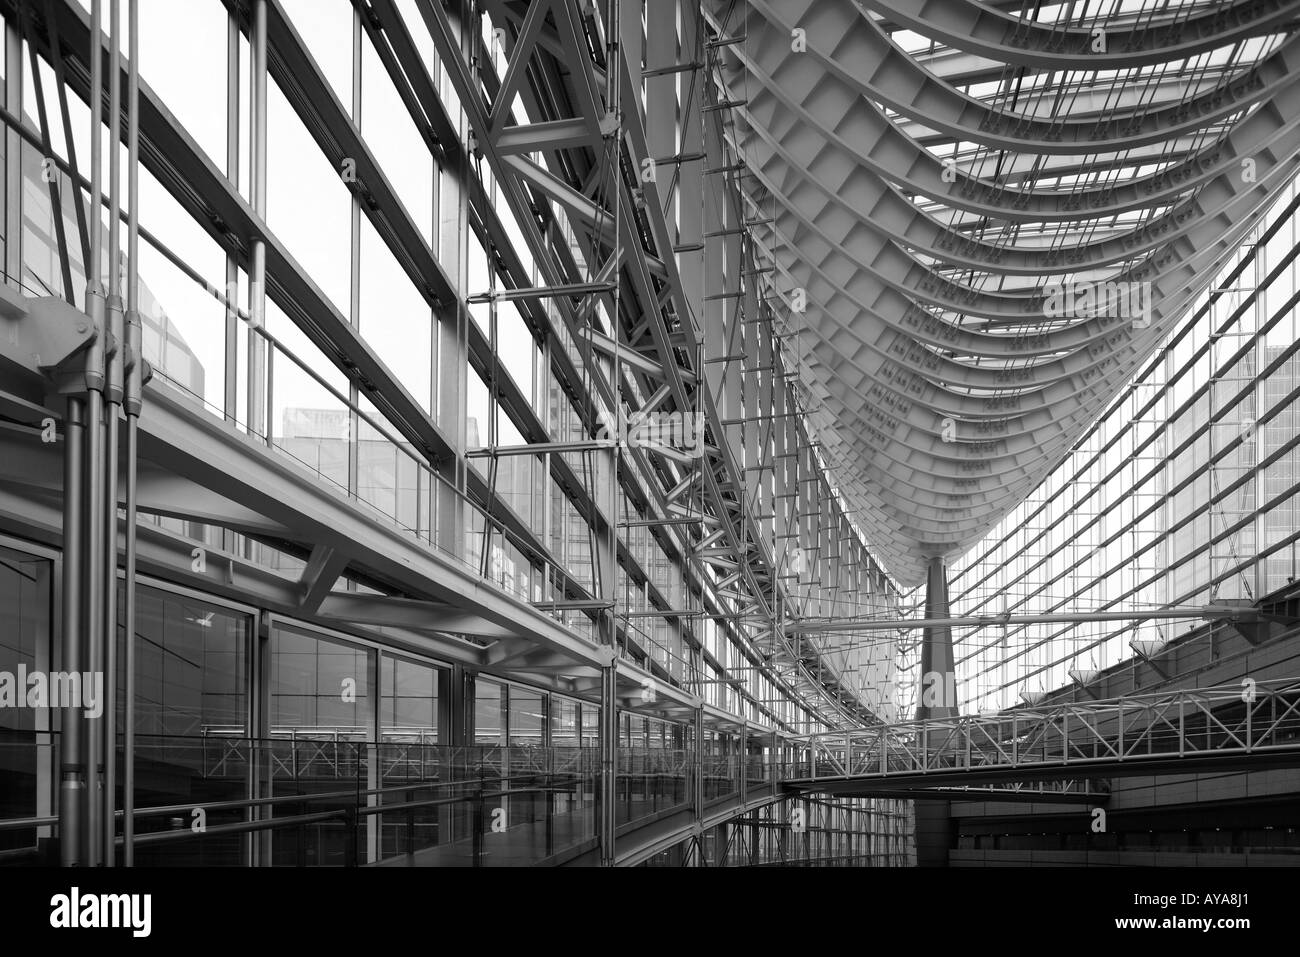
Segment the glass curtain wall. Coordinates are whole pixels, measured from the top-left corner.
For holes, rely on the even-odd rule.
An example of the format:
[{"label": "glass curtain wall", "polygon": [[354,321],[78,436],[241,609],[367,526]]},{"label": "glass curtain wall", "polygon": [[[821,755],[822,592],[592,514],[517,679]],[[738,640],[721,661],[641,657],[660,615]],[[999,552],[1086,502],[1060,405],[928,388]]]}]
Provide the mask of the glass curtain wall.
[{"label": "glass curtain wall", "polygon": [[[949,571],[949,591],[954,615],[1027,614],[1069,610],[1127,610],[1203,605],[1219,599],[1255,601],[1295,582],[1300,531],[1300,456],[1296,428],[1300,338],[1294,305],[1300,226],[1294,184],[1192,307],[1166,343],[1041,486]],[[1085,672],[1108,668],[1132,656],[1135,641],[1149,652],[1197,626],[1197,622],[1152,621],[988,628],[954,632],[962,710],[987,711],[1008,707],[1028,695],[1068,685],[1070,670]]]},{"label": "glass curtain wall", "polygon": [[[43,817],[52,813],[54,785],[58,778],[57,748],[58,710],[28,706],[30,689],[25,674],[50,671],[56,649],[52,646],[53,561],[0,546],[0,819]],[[35,852],[39,844],[51,837],[49,828],[34,827],[0,831],[0,861],[21,860]]]},{"label": "glass curtain wall", "polygon": [[[530,318],[519,303],[472,305],[467,331],[457,331],[449,304],[437,304],[383,218],[408,220],[425,245],[426,268],[444,267],[454,279],[464,259],[464,298],[501,285],[500,266],[478,231],[461,222],[452,202],[463,193],[397,89],[406,80],[380,57],[365,20],[348,5],[293,0],[282,5],[290,38],[304,46],[329,94],[306,97],[299,88],[311,78],[274,73],[268,86],[267,225],[288,269],[306,281],[306,294],[291,299],[283,282],[270,283],[264,326],[254,329],[247,320],[248,276],[214,236],[149,171],[141,170],[141,297],[147,357],[158,375],[205,409],[256,436],[321,482],[458,559],[516,596],[545,602],[563,574],[592,590],[591,530],[575,502],[579,490],[605,486],[604,465],[584,453],[505,457],[490,469],[485,458],[468,460],[486,488],[471,489],[477,504],[446,505],[461,498],[402,434],[301,327],[307,316],[349,325],[422,411],[453,437],[464,431],[464,450],[587,437],[571,399],[552,374],[557,349],[581,370],[581,349],[565,334],[553,302]],[[194,149],[247,200],[249,196],[249,44],[237,31],[233,73],[223,43],[208,43],[193,57],[179,55],[175,35],[227,36],[230,12],[217,0],[184,4],[145,0],[142,11],[142,78],[187,134]],[[49,138],[48,151],[21,140],[23,178],[22,284],[33,294],[83,294],[85,266],[75,200],[91,205],[64,172],[47,182],[46,153],[60,163],[88,155],[88,111],[75,95],[68,98],[70,141],[65,136],[55,75],[38,50],[38,86],[25,50],[21,62],[7,65],[23,74],[25,126],[34,139]],[[627,531],[620,574],[625,656],[659,664],[678,681],[718,677],[697,652],[720,628],[688,618],[643,616],[652,607],[679,609],[695,603],[668,532],[640,527]],[[351,169],[328,161],[314,134],[327,114],[351,124],[393,190],[398,208],[380,215],[358,197]],[[401,2],[399,9],[454,123],[464,119],[415,5]],[[756,691],[787,721],[803,720],[774,694],[715,683],[701,686],[710,702],[759,721]],[[184,532],[292,571],[298,560],[226,532],[190,525]],[[535,282],[542,281],[517,224],[490,176],[481,170],[485,198]],[[523,537],[488,533],[483,508],[517,518]],[[861,669],[863,695],[887,699],[888,682]],[[485,18],[483,38],[494,66],[504,72],[504,52]],[[568,625],[590,638],[592,620],[583,612],[555,610]],[[615,507],[629,521],[644,519],[620,488]],[[578,256],[581,250],[562,212],[555,224]],[[253,355],[265,352],[266,373],[249,379]],[[728,628],[719,639],[733,646],[745,639]],[[103,229],[104,216],[91,206],[91,227]],[[637,471],[637,481],[655,483],[659,477]]]},{"label": "glass curtain wall", "polygon": [[[252,615],[196,597],[140,585],[136,602],[134,687],[135,769],[134,803],[136,808],[175,807],[248,799],[259,756],[249,737]],[[175,863],[221,865],[247,863],[247,841],[240,835],[215,835],[139,845],[136,861],[143,865]],[[185,815],[147,816],[138,820],[137,831],[141,836],[169,831],[191,834],[197,825],[210,828],[246,820],[243,807]],[[118,676],[119,728],[125,721],[125,685]],[[119,623],[118,662],[125,662],[125,633]],[[119,746],[118,788],[124,779]],[[124,605],[119,591],[119,616]]]},{"label": "glass curtain wall", "polygon": [[[456,304],[436,303],[381,219],[325,154],[315,135],[334,111],[352,126],[396,193],[398,214],[413,223],[433,265],[466,274],[462,298],[502,284],[498,267],[467,213],[448,204],[463,191],[409,111],[359,12],[348,5],[284,0],[290,40],[303,43],[332,97],[304,97],[297,87],[311,78],[274,74],[268,84],[267,231],[278,252],[262,327],[248,322],[249,278],[187,194],[141,168],[140,298],[146,355],[159,381],[299,466],[303,474],[468,565],[516,596],[545,601],[562,573],[587,589],[593,586],[592,534],[574,489],[605,486],[604,465],[583,454],[516,456],[494,472],[470,460],[488,489],[467,505],[340,367],[344,363],[304,331],[309,318],[349,327],[427,416],[468,448],[585,437],[573,400],[554,380],[557,349],[580,364],[578,345],[515,305],[468,309],[468,330],[455,329]],[[308,794],[345,768],[365,786],[376,786],[379,765],[362,748],[440,734],[432,666],[405,666],[362,645],[288,626],[272,629],[262,688],[251,690],[256,639],[251,615],[162,591],[139,602],[138,741],[158,767],[219,768],[219,776],[170,795],[167,774],[140,774],[138,804],[215,792],[243,797],[268,784],[274,794]],[[15,120],[27,137],[4,137],[0,148],[18,151],[22,230],[2,240],[21,274],[7,277],[30,295],[63,295],[80,305],[85,284],[88,230],[105,230],[108,217],[64,167],[89,156],[89,110],[70,90],[65,103],[46,51],[24,45],[3,70],[21,77],[24,105]],[[251,48],[239,29],[227,50],[232,10],[218,0],[142,0],[142,80],[180,127],[181,143],[247,202]],[[681,682],[716,676],[748,661],[750,639],[706,619],[627,617],[622,654],[658,664]],[[620,573],[622,610],[681,609],[700,603],[665,532],[629,525]],[[527,748],[556,732],[558,697],[501,686],[494,718],[490,696],[475,701],[475,743]],[[756,674],[744,692],[724,683],[698,685],[711,704],[763,720],[755,698],[807,731],[809,715]],[[294,575],[303,559],[203,524],[154,515],[145,520]],[[397,4],[453,121],[464,119],[416,7]],[[204,752],[252,737],[253,694],[269,694],[264,732],[274,740],[266,752]],[[584,747],[596,746],[597,709],[584,705],[560,712],[560,727]],[[483,173],[484,193],[524,263],[540,278],[498,187]],[[525,530],[511,538],[484,534],[488,503]],[[308,834],[285,853],[333,860],[334,852]],[[628,522],[646,518],[620,488],[613,510]],[[575,630],[591,637],[591,619],[579,611],[553,612]],[[182,34],[217,38],[190,51],[174,41]],[[573,251],[580,249],[562,214],[555,227]],[[328,755],[294,744],[307,739],[331,741]],[[249,841],[231,841],[229,856],[249,855]],[[265,352],[267,372],[258,378],[252,356]],[[577,484],[556,481],[561,461]],[[503,72],[500,47],[492,46],[493,63]],[[554,303],[540,313],[558,325]]]}]

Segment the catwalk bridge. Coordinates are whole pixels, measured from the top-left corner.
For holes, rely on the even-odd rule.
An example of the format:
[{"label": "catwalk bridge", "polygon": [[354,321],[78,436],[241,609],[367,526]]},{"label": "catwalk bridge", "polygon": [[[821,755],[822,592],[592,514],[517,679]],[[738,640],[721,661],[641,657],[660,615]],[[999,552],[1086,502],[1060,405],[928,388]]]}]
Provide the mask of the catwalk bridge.
[{"label": "catwalk bridge", "polygon": [[931,718],[809,737],[806,748],[782,781],[786,789],[844,794],[876,794],[885,789],[980,787],[1038,781],[1256,769],[1300,766],[1300,678],[1257,683],[1247,679],[1237,684],[1128,696],[1107,700],[1023,708],[996,714]]}]

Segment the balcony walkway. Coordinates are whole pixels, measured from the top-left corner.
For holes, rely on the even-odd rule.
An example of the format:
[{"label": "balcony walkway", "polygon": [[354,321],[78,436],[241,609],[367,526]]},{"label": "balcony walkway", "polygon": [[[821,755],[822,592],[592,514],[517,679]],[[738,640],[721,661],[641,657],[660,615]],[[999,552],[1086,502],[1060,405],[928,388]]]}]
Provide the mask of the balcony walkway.
[{"label": "balcony walkway", "polygon": [[1171,691],[1090,702],[1023,708],[997,714],[935,718],[880,726],[855,732],[811,736],[796,767],[788,768],[783,784],[787,789],[842,794],[870,794],[881,789],[955,787],[1080,778],[1241,770],[1300,766],[1300,678]]}]

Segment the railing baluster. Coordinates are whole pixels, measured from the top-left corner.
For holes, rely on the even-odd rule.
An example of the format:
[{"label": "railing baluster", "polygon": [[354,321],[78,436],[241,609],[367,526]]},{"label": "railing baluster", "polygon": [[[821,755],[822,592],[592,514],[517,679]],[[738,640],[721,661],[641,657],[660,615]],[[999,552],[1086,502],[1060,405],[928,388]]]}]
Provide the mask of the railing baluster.
[{"label": "railing baluster", "polygon": [[1116,756],[1118,761],[1122,761],[1125,753],[1124,748],[1124,735],[1125,727],[1123,709],[1124,699],[1121,697],[1117,703],[1118,715],[1118,747]]},{"label": "railing baluster", "polygon": [[1254,700],[1246,700],[1246,749],[1247,753],[1251,752],[1253,748],[1253,722]]}]

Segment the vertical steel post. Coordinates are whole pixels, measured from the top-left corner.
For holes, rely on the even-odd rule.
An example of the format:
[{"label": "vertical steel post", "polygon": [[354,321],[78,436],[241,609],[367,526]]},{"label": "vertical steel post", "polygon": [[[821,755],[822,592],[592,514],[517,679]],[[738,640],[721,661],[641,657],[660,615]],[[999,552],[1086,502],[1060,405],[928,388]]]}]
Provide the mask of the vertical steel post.
[{"label": "vertical steel post", "polygon": [[781,765],[781,757],[778,740],[778,733],[775,726],[771,732],[770,749],[770,764],[768,770],[769,782],[774,790],[777,783],[783,776]]},{"label": "vertical steel post", "polygon": [[[253,210],[260,222],[265,223],[267,212],[266,198],[267,160],[267,0],[253,0],[250,36],[250,175],[249,198]],[[258,434],[265,428],[267,443],[272,441],[271,429],[267,428],[269,398],[266,387],[267,345],[260,333],[265,317],[266,266],[264,240],[260,236],[252,239],[248,291],[248,308],[251,327],[248,332],[247,427],[251,434]]]},{"label": "vertical steel post", "polygon": [[[361,324],[361,286],[362,266],[360,253],[362,221],[361,201],[357,191],[349,190],[349,271],[350,279],[348,317],[351,324],[359,328]],[[360,478],[361,420],[357,411],[360,407],[360,390],[356,381],[351,379],[348,383],[348,397],[351,407],[348,411],[347,453],[347,490],[350,497],[359,498]],[[351,120],[358,129],[362,129],[363,83],[363,51],[365,42],[360,9],[354,8],[351,20],[350,57],[352,80],[350,92]],[[419,489],[424,469],[416,469],[417,493],[417,530],[421,527],[418,514],[423,504]]]},{"label": "vertical steel post", "polygon": [[[84,546],[82,519],[84,488],[85,400],[80,395],[68,395],[64,430],[63,515],[64,540],[61,606],[62,618],[62,669],[69,673],[81,673],[83,660],[83,610],[82,606]],[[85,864],[83,845],[86,796],[86,761],[83,715],[78,702],[69,699],[62,711],[62,740],[59,809],[60,863],[63,867]]]},{"label": "vertical steel post", "polygon": [[[239,262],[235,252],[228,251],[226,257],[225,282],[225,318],[223,412],[227,422],[237,422],[239,406],[237,372],[238,364],[240,321],[238,314],[238,292]],[[227,12],[226,151],[225,175],[236,191],[240,186],[240,49],[242,37],[237,17]]]},{"label": "vertical steel post", "polygon": [[739,770],[740,774],[739,787],[739,795],[742,807],[747,799],[748,783],[748,722],[744,721],[741,726],[739,737]]},{"label": "vertical steel post", "polygon": [[[921,698],[916,709],[916,717],[925,721],[919,728],[923,772],[929,769],[929,718],[957,718],[955,666],[951,627],[933,627],[923,630],[921,666]],[[925,801],[914,803],[915,837],[919,865],[947,866],[951,841],[951,818],[949,802]],[[929,560],[926,597],[926,618],[936,619],[949,618],[949,602],[945,560],[936,555]],[[936,685],[941,689],[939,703],[934,705],[927,703],[927,692],[932,693]]]},{"label": "vertical steel post", "polygon": [[[431,536],[437,548],[456,554],[466,553],[466,508],[458,493],[465,490],[468,472],[464,452],[468,444],[467,392],[469,379],[468,342],[469,311],[466,299],[469,276],[468,184],[472,171],[467,150],[447,148],[438,155],[435,197],[435,250],[456,294],[453,302],[435,302],[437,359],[435,389],[436,419],[456,454],[439,473],[448,481],[432,485]],[[460,1],[445,5],[463,62],[469,62],[475,36],[466,19],[468,5]],[[468,142],[470,133],[463,110],[452,115],[460,143]],[[450,79],[451,65],[439,79],[440,94],[454,89]],[[436,76],[439,59],[436,55],[431,67]]]},{"label": "vertical steel post", "polygon": [[139,19],[138,0],[128,0],[128,134],[127,187],[128,223],[124,370],[125,374],[123,404],[127,419],[123,614],[124,656],[123,749],[123,865],[134,866],[134,728],[137,475],[138,451],[138,420],[142,402],[143,373],[142,332],[139,314],[138,275],[139,198],[138,183],[139,159]]},{"label": "vertical steel post", "polygon": [[703,744],[704,734],[703,705],[695,708],[693,721],[694,729],[693,737],[694,751],[693,758],[695,770],[692,797],[693,815],[697,824],[702,818],[704,801],[704,748]]},{"label": "vertical steel post", "polygon": [[[22,246],[20,238],[23,233],[23,188],[24,178],[22,164],[24,146],[18,128],[5,123],[3,138],[4,148],[4,181],[6,201],[3,214],[4,242],[4,269],[11,284],[15,285],[23,273]],[[21,115],[24,108],[23,81],[28,72],[23,65],[23,37],[14,18],[4,21],[5,51],[4,105],[11,115]],[[59,60],[55,57],[56,69]]]},{"label": "vertical steel post", "polygon": [[[107,328],[106,307],[102,286],[103,234],[101,203],[103,64],[102,0],[92,0],[92,23],[89,55],[91,62],[90,116],[91,130],[91,214],[89,223],[91,258],[87,266],[86,308],[96,337],[86,353],[87,412],[85,454],[86,483],[84,580],[85,664],[92,677],[103,673],[104,636],[103,631],[104,486],[104,399]],[[102,713],[99,719],[85,718],[87,747],[86,863],[92,866],[99,864],[102,797]]]},{"label": "vertical steel post", "polygon": [[103,785],[102,863],[111,867],[115,862],[116,816],[116,686],[118,523],[117,517],[119,424],[124,385],[123,343],[124,335],[123,301],[121,296],[120,205],[121,85],[120,0],[110,0],[109,153],[109,283],[106,303],[105,410],[103,585],[104,698],[102,723]]},{"label": "vertical steel post", "polygon": [[[58,665],[63,671],[80,674],[84,669],[84,552],[85,432],[86,404],[83,381],[78,377],[65,397],[66,407],[62,432],[63,445],[62,506],[63,546],[60,598],[60,639]],[[69,698],[60,710],[58,824],[60,865],[69,866],[85,865],[86,783],[86,749],[84,715],[80,701]],[[4,134],[6,207],[4,213],[5,257],[4,270],[14,286],[22,272],[22,141],[16,129],[8,126]],[[5,63],[4,98],[6,107],[14,114],[22,112],[24,74],[22,37],[12,20],[5,22]],[[52,43],[51,60],[62,95],[62,70],[57,43]]]},{"label": "vertical steel post", "polygon": [[618,722],[617,699],[617,674],[615,662],[611,660],[609,664],[602,667],[600,727],[600,792],[601,796],[599,829],[601,866],[613,866],[615,861],[615,838],[617,814],[616,786],[617,782],[617,736]]}]

